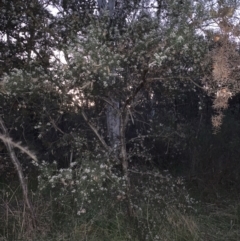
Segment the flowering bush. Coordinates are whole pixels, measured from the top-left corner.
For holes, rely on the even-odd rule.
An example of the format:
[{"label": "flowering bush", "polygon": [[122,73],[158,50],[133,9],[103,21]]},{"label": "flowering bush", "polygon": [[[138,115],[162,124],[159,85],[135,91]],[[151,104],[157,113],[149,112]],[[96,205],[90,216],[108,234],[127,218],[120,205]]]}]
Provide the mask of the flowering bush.
[{"label": "flowering bush", "polygon": [[[126,192],[126,180],[119,169],[109,164],[106,157],[106,161],[98,160],[87,160],[83,161],[79,168],[79,161],[72,162],[69,168],[61,169],[58,170],[56,163],[50,164],[43,162],[40,166],[41,173],[38,178],[40,190],[51,189],[57,204],[63,207],[71,204],[71,211],[73,211],[75,216],[92,219],[96,213],[109,214],[112,210],[116,211],[120,208],[125,210],[130,201],[134,211],[134,216],[138,221],[138,225],[143,225],[142,229],[144,237],[149,231],[149,227],[152,231],[157,227],[159,220],[166,219],[167,210],[176,208],[183,213],[194,210],[195,201],[189,195],[184,185],[184,181],[182,177],[175,178],[170,175],[168,171],[161,172],[155,169],[149,169],[145,171],[141,171],[136,168],[129,169],[129,174],[131,182],[130,195]],[[148,227],[146,225],[146,214],[150,215],[147,221]]]}]

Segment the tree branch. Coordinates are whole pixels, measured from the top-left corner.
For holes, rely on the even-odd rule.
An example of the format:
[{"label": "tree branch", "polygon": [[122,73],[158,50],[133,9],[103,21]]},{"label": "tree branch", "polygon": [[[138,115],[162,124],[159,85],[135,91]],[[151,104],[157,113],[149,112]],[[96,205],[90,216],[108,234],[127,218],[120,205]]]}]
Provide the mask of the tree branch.
[{"label": "tree branch", "polygon": [[8,132],[1,117],[0,118],[0,126],[4,134],[5,135],[0,135],[0,138],[4,143],[8,151],[13,164],[18,174],[19,180],[23,191],[23,195],[24,201],[26,205],[30,212],[32,218],[32,222],[34,229],[36,226],[36,221],[35,216],[32,205],[29,199],[28,194],[28,189],[23,172],[22,167],[17,157],[13,148],[13,146],[18,148],[36,161],[37,160],[35,156],[26,149],[20,146],[19,144],[12,142],[8,136]]},{"label": "tree branch", "polygon": [[83,109],[82,110],[82,115],[84,119],[95,134],[98,138],[100,142],[101,142],[104,148],[109,152],[113,151],[112,150],[106,143],[102,137],[99,133],[95,126],[90,122],[85,113]]}]

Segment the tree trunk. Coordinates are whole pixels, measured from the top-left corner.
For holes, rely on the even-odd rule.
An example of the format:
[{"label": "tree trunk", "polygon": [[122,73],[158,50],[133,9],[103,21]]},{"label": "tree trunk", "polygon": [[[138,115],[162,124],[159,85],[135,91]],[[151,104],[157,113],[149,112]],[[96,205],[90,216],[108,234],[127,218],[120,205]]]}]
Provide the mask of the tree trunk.
[{"label": "tree trunk", "polygon": [[117,150],[119,146],[120,142],[119,138],[120,136],[120,121],[119,106],[119,102],[111,98],[110,104],[111,102],[112,104],[113,105],[108,104],[107,107],[106,113],[107,121],[108,137],[109,135],[110,144],[114,151],[117,156]]},{"label": "tree trunk", "polygon": [[126,109],[125,109],[122,114],[120,120],[120,148],[121,146],[120,157],[124,176],[126,183],[126,193],[128,209],[128,213],[131,218],[134,215],[132,202],[131,199],[131,189],[130,191],[131,186],[129,174],[128,169],[128,159],[126,145],[126,138],[125,133],[126,129],[126,125],[128,121],[128,117],[129,117]]}]

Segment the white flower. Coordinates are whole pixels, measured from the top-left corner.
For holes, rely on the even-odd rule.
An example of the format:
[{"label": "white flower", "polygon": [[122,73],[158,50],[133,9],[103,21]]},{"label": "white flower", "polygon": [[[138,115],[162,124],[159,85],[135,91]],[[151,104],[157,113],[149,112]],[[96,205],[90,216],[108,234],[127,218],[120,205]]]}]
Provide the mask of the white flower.
[{"label": "white flower", "polygon": [[174,38],[176,36],[175,32],[172,32],[170,35],[170,37]]},{"label": "white flower", "polygon": [[70,165],[70,167],[75,167],[73,166],[77,165],[77,162],[72,162]]},{"label": "white flower", "polygon": [[181,36],[179,36],[177,40],[178,43],[180,43],[185,39]]},{"label": "white flower", "polygon": [[82,209],[78,211],[77,214],[78,216],[84,213],[86,213],[86,209]]},{"label": "white flower", "polygon": [[187,44],[184,44],[183,48],[185,51],[189,49],[188,48]]},{"label": "white flower", "polygon": [[87,179],[87,176],[82,176],[82,179],[85,180]]}]

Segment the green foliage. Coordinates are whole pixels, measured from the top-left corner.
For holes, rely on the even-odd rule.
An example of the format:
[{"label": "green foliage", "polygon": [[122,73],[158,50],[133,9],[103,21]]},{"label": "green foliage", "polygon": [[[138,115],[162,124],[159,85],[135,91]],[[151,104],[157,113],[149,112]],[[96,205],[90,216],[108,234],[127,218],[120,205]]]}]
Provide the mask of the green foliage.
[{"label": "green foliage", "polygon": [[[190,179],[194,176],[198,183],[194,190],[206,196],[205,200],[213,202],[219,198],[219,192],[214,189],[217,184],[224,183],[228,189],[234,188],[233,183],[238,181],[238,165],[239,126],[236,120],[227,115],[221,131],[214,136],[209,124],[211,113],[207,110],[210,105],[204,97],[204,91],[211,80],[213,59],[208,57],[210,45],[214,45],[204,28],[211,18],[217,18],[215,9],[211,14],[209,5],[190,1],[170,1],[161,6],[158,0],[157,18],[145,9],[138,10],[138,1],[123,1],[118,13],[110,19],[107,13],[98,15],[94,13],[95,3],[91,1],[71,1],[53,2],[60,10],[56,16],[51,15],[37,0],[33,2],[28,13],[26,6],[14,17],[14,9],[20,9],[21,3],[4,5],[9,17],[8,24],[1,31],[9,38],[3,43],[5,65],[0,71],[6,91],[1,92],[1,111],[13,140],[20,141],[36,152],[39,162],[26,159],[22,153],[15,151],[24,168],[25,174],[39,185],[32,194],[32,201],[36,212],[39,230],[30,230],[30,219],[22,204],[20,195],[8,187],[4,187],[1,196],[1,206],[5,223],[0,230],[0,239],[55,240],[206,240],[205,226],[201,224],[201,220],[208,220],[211,234],[218,229],[214,221],[225,231],[231,227],[232,232],[219,238],[211,236],[212,240],[237,240],[239,223],[238,206],[226,211],[231,213],[232,221],[228,218],[221,220],[224,214],[220,212],[215,216],[208,219],[206,213],[197,213],[196,203],[185,187],[184,179],[180,176],[174,177],[169,173],[153,167],[157,159],[165,163],[162,168],[170,167],[170,161],[182,167],[182,173]],[[121,140],[115,147],[111,141],[106,109],[115,110],[122,130],[116,139]],[[10,54],[5,50],[18,45],[20,51],[15,51],[18,61],[14,64],[12,57],[8,68],[6,68]],[[66,63],[56,57],[57,53],[64,55]],[[203,177],[212,182],[201,182]],[[130,206],[132,211],[131,215],[127,215]],[[26,22],[26,26],[21,27],[22,22]],[[5,156],[1,161],[9,161]],[[215,89],[208,92],[214,95]],[[4,154],[4,146],[0,151]],[[0,21],[4,24],[4,17]],[[20,41],[19,36],[25,39]]]}]

